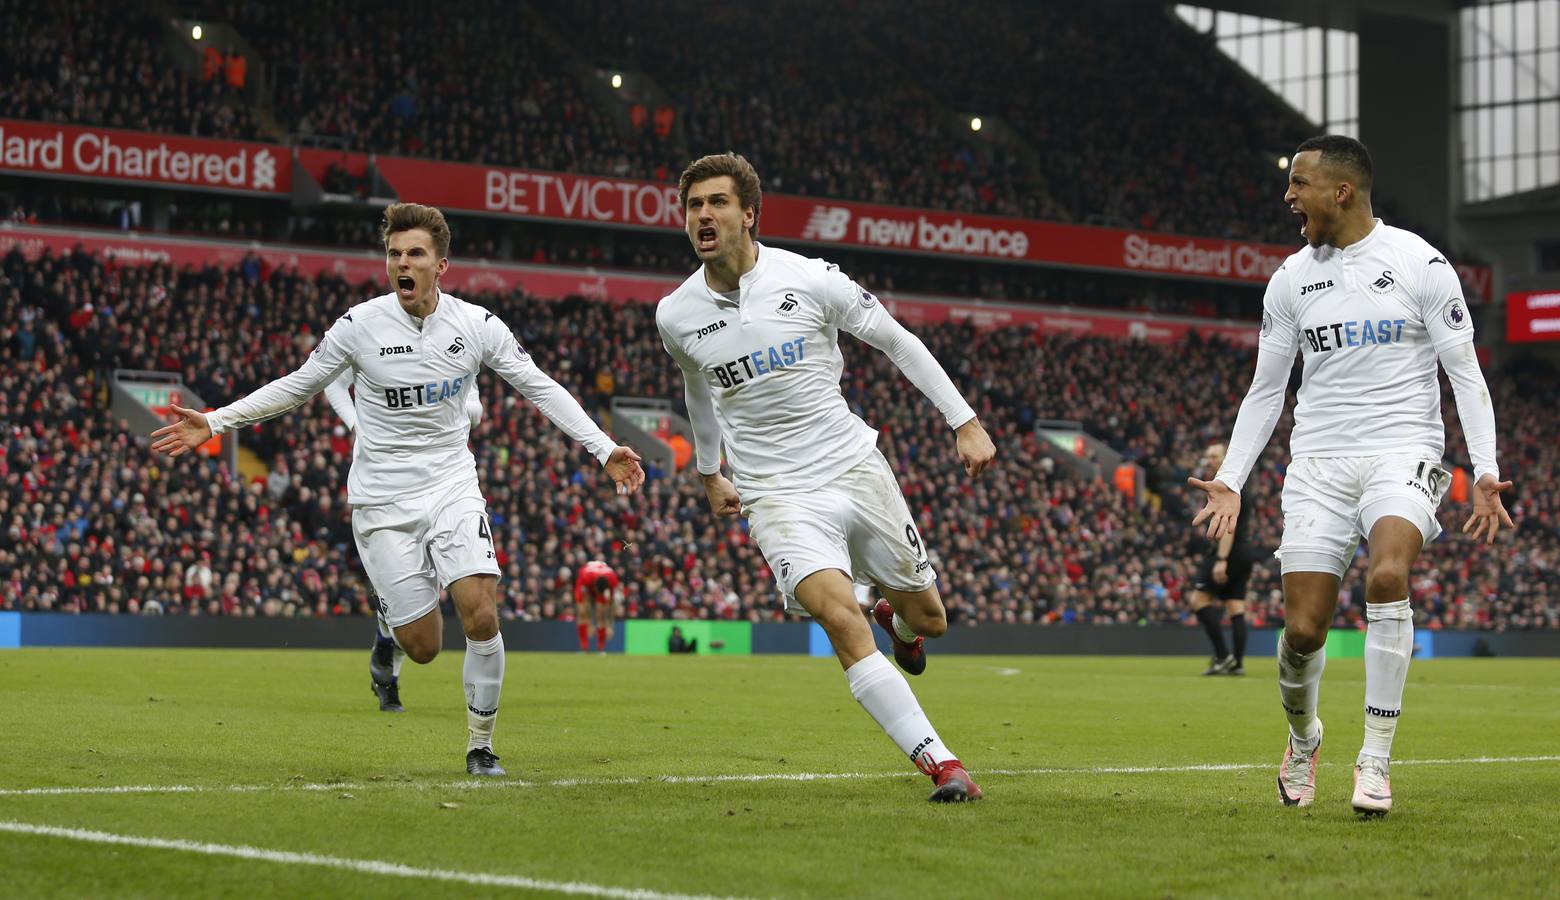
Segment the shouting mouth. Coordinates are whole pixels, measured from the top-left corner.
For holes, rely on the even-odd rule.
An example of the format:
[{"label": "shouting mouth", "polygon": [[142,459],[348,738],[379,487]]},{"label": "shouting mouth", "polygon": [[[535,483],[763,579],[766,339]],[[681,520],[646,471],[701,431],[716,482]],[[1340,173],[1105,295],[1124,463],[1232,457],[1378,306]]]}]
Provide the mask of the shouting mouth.
[{"label": "shouting mouth", "polygon": [[715,250],[717,243],[717,234],[716,229],[712,226],[706,226],[698,229],[697,234],[697,246],[698,250],[706,252]]},{"label": "shouting mouth", "polygon": [[416,282],[414,278],[408,275],[402,275],[397,277],[396,282],[397,292],[405,296],[410,296],[415,292],[416,286]]}]

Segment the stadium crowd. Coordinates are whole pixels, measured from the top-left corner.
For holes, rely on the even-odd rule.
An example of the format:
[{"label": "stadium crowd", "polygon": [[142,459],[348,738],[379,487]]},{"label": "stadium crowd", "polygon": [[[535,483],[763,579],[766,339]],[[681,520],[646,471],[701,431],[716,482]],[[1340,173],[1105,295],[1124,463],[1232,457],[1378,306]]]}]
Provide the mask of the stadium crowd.
[{"label": "stadium crowd", "polygon": [[495,0],[476,0],[463,4],[459,15],[430,16],[413,31],[383,28],[384,9],[343,0],[277,3],[245,2],[229,3],[222,14],[240,30],[277,74],[276,113],[287,132],[303,139],[356,150],[462,161],[518,165],[539,169],[673,180],[684,163],[679,150],[654,132],[622,128],[609,109],[588,97],[565,49],[569,42],[520,6]]},{"label": "stadium crowd", "polygon": [[[117,367],[174,370],[209,404],[222,404],[295,367],[336,317],[377,288],[265,269],[255,257],[234,268],[111,267],[84,253],[27,261],[14,251],[0,263],[0,417],[9,426],[0,449],[0,608],[137,613],[324,616],[367,613],[370,592],[356,559],[343,496],[352,439],[321,398],[291,415],[242,432],[244,445],[270,468],[262,477],[242,478],[201,457],[163,462],[108,412],[107,370]],[[1192,501],[1181,486],[1206,443],[1225,438],[1250,377],[1252,354],[1212,340],[1165,346],[1039,336],[1026,329],[939,326],[917,329],[968,395],[1000,445],[998,464],[979,481],[969,481],[955,462],[948,429],[881,354],[847,340],[846,398],[875,427],[931,547],[951,616],[958,622],[1181,622],[1199,540],[1189,525]],[[692,475],[655,471],[639,497],[617,498],[592,462],[508,387],[484,372],[480,383],[487,410],[472,438],[499,545],[503,614],[528,620],[570,616],[571,573],[589,558],[605,558],[622,574],[632,617],[780,618],[769,573],[741,523],[713,518]],[[1443,507],[1447,534],[1432,545],[1412,575],[1416,609],[1427,627],[1559,628],[1560,525],[1552,415],[1560,385],[1553,372],[1527,371],[1490,379],[1500,425],[1503,468],[1517,479],[1519,493],[1507,502],[1520,529],[1492,548],[1455,536],[1467,508]],[[653,306],[505,296],[472,297],[505,317],[540,364],[602,418],[612,396],[681,397],[653,324]],[[1072,419],[1144,470],[1145,493],[1129,497],[1110,480],[1078,477],[1032,427],[1040,419]],[[1259,547],[1275,546],[1286,418],[1257,472]],[[1252,577],[1252,625],[1281,620],[1276,566],[1263,562]],[[1361,617],[1360,580],[1346,581],[1338,620],[1351,625]],[[1449,459],[1468,465],[1449,399]]]},{"label": "stadium crowd", "polygon": [[[275,132],[262,135],[258,115],[225,77],[200,78],[197,61],[175,58],[169,21],[84,0],[42,5],[0,0],[9,27],[0,39],[0,115],[215,137],[289,139],[363,151],[671,181],[694,156],[736,148],[749,155],[774,192],[1292,243],[1296,229],[1278,201],[1284,178],[1272,165],[1272,153],[1292,147],[1311,130],[1298,114],[1274,100],[1167,9],[1141,6],[1128,16],[1113,5],[1040,5],[990,0],[977,16],[932,0],[720,5],[692,14],[669,0],[622,5],[595,0],[542,0],[528,7],[479,0],[404,35],[381,27],[381,10],[344,1],[268,3],[241,0],[184,11],[194,20],[226,21],[246,40],[268,75],[256,86]],[[619,93],[591,87],[606,70],[625,70],[631,82]],[[752,53],[751,34],[784,35],[784,52]],[[971,113],[994,123],[978,134],[968,128]],[[839,34],[864,36],[842,50]]]},{"label": "stadium crowd", "polygon": [[0,87],[0,118],[30,119],[215,138],[250,139],[261,137],[255,114],[241,93],[221,78],[203,79],[173,64],[162,47],[169,25],[138,5],[105,4],[91,0],[33,3],[22,0],[0,0]]}]

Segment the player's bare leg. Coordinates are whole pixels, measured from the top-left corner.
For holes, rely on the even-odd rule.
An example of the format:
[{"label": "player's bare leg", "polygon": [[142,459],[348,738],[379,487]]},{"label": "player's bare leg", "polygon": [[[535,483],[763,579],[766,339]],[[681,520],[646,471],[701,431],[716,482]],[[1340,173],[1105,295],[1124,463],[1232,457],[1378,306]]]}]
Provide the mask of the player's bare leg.
[{"label": "player's bare leg", "polygon": [[1362,815],[1384,815],[1391,810],[1392,800],[1388,771],[1392,743],[1402,706],[1402,698],[1414,642],[1412,612],[1408,598],[1408,574],[1425,541],[1419,527],[1405,518],[1384,515],[1373,527],[1369,536],[1370,562],[1366,577],[1366,609],[1364,741],[1355,766],[1353,808]]},{"label": "player's bare leg", "polygon": [[795,598],[826,632],[844,670],[852,695],[917,767],[932,778],[936,787],[930,799],[935,802],[954,802],[981,798],[981,790],[938,737],[903,676],[876,649],[869,625],[861,614],[850,579],[839,569],[825,569],[808,575],[796,587]]},{"label": "player's bare leg", "polygon": [[1333,573],[1300,571],[1283,574],[1286,624],[1279,641],[1278,654],[1279,682],[1282,703],[1289,720],[1290,733],[1278,778],[1278,796],[1285,805],[1306,807],[1314,801],[1316,764],[1323,731],[1321,722],[1316,715],[1320,679],[1325,665],[1325,640],[1336,606],[1340,578]]},{"label": "player's bare leg", "polygon": [[499,776],[506,774],[492,751],[492,737],[505,669],[505,656],[497,609],[497,577],[489,574],[476,574],[459,579],[448,586],[450,594],[461,620],[466,639],[466,652],[463,667],[463,680],[468,711],[469,734],[467,766],[469,774]]},{"label": "player's bare leg", "polygon": [[938,638],[948,630],[946,612],[935,584],[921,591],[902,591],[878,585],[878,589],[884,598],[873,610],[874,618],[888,633],[892,640],[896,660],[907,674],[918,675],[925,671],[924,637]]},{"label": "player's bare leg", "polygon": [[415,664],[427,664],[437,657],[442,645],[443,631],[442,615],[439,608],[436,604],[428,613],[410,623],[394,628],[395,640]]}]

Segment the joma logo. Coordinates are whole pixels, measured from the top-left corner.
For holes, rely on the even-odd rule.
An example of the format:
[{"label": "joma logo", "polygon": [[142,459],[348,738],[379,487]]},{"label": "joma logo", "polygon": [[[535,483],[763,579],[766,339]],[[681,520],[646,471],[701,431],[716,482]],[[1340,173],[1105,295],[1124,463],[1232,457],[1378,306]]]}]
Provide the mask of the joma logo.
[{"label": "joma logo", "polygon": [[414,352],[414,348],[409,345],[404,345],[400,346],[395,346],[379,348],[379,356],[382,357],[391,355],[410,354]]}]

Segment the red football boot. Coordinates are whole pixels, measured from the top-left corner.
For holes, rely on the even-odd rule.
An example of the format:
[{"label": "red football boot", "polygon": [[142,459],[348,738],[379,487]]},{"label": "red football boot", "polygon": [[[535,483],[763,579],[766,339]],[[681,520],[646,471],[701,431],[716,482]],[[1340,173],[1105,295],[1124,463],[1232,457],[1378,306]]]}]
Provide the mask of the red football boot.
[{"label": "red football boot", "polygon": [[920,675],[926,670],[926,656],[924,650],[925,637],[917,636],[913,642],[906,642],[899,637],[893,626],[894,611],[887,600],[880,600],[872,612],[873,618],[890,636],[896,662],[909,675]]},{"label": "red football boot", "polygon": [[982,798],[983,793],[958,759],[951,759],[938,763],[925,763],[917,761],[918,768],[933,779],[936,788],[928,798],[930,802],[949,803],[972,801]]}]

